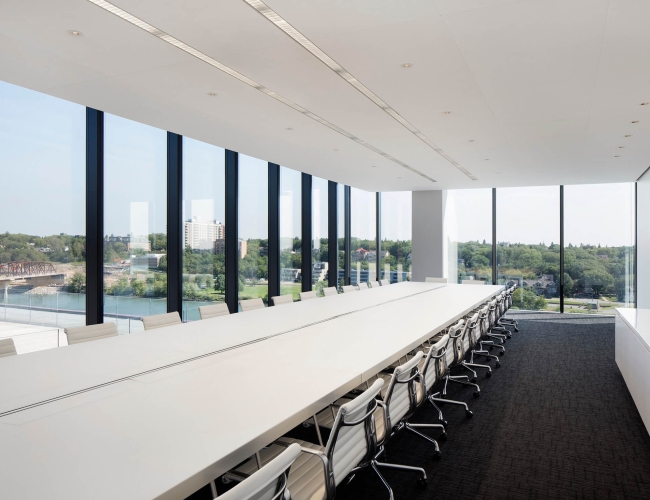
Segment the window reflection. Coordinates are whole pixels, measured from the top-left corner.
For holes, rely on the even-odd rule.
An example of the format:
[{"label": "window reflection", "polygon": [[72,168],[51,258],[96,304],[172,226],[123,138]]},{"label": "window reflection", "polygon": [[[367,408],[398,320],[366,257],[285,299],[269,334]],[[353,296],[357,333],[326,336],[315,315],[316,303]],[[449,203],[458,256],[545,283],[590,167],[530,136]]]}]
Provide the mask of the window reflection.
[{"label": "window reflection", "polygon": [[411,267],[412,193],[408,192],[387,192],[381,194],[381,278],[389,279],[391,283],[411,280]]},{"label": "window reflection", "polygon": [[328,271],[328,181],[317,177],[312,177],[312,274],[311,278],[312,282],[312,288],[318,295],[322,295],[322,288],[327,287]]},{"label": "window reflection", "polygon": [[351,285],[376,281],[377,275],[376,220],[376,193],[351,188],[351,240],[350,244],[351,258]]},{"label": "window reflection", "polygon": [[301,220],[301,172],[280,166],[280,295],[292,295],[294,301],[299,300],[299,294],[301,290],[301,283],[304,278],[301,271],[302,255]]}]

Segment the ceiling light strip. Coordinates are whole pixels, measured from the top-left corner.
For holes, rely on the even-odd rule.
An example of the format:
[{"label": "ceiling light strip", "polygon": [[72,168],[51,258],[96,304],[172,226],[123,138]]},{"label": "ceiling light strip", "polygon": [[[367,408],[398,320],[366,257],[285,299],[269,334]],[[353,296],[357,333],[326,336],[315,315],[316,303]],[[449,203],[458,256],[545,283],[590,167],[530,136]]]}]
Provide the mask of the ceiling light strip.
[{"label": "ceiling light strip", "polygon": [[391,161],[432,182],[436,182],[435,180],[353,135],[332,123],[287,99],[205,54],[127,12],[105,0],[88,0],[88,1],[145,31],[176,47],[210,65],[286,105],[365,147]]},{"label": "ceiling light strip", "polygon": [[473,180],[478,179],[453,159],[438,146],[378,96],[369,89],[323,51],[261,0],[243,0],[274,24],[340,76],[407,129],[459,170]]}]

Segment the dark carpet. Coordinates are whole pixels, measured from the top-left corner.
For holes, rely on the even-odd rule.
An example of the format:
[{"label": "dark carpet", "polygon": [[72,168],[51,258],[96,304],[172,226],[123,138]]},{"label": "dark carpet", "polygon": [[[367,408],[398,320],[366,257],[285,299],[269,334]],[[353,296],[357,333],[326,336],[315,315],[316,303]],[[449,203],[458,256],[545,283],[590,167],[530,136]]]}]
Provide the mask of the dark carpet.
[{"label": "dark carpet", "polygon": [[[429,479],[426,490],[418,487],[415,474],[398,471],[381,471],[394,490],[396,500],[440,499],[650,499],[650,439],[614,360],[614,323],[612,318],[543,314],[517,314],[521,330],[506,343],[507,351],[501,364],[489,379],[479,372],[480,398],[472,398],[473,390],[453,383],[448,398],[467,402],[474,414],[474,418],[466,419],[462,407],[443,405],[442,410],[448,423],[448,442],[440,442],[442,458],[434,462],[432,445],[412,434],[400,433],[387,445],[387,462],[424,467]],[[348,484],[338,488],[337,500],[388,499],[387,491],[369,469],[360,473]],[[411,422],[437,422],[437,413],[428,405],[418,410]]]}]

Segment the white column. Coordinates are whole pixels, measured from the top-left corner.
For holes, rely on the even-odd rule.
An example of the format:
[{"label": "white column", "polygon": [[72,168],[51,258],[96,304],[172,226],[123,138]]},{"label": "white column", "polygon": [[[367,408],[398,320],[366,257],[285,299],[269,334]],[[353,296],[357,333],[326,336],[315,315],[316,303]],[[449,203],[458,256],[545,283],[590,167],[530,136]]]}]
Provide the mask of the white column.
[{"label": "white column", "polygon": [[637,308],[650,308],[650,174],[646,172],[637,182],[637,249]]},{"label": "white column", "polygon": [[426,277],[442,277],[446,276],[445,267],[444,221],[446,198],[446,191],[439,190],[437,191],[414,191],[412,201],[412,273],[413,281],[423,282]]}]

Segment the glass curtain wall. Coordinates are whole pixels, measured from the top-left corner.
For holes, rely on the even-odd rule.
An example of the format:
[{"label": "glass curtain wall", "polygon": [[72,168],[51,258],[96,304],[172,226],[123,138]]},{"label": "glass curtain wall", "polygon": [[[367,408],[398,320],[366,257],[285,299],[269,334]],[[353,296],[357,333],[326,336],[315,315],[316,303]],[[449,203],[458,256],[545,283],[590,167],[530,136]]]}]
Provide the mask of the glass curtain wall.
[{"label": "glass curtain wall", "polygon": [[564,281],[564,313],[614,314],[616,307],[634,307],[635,197],[634,183],[622,184],[578,185],[564,186],[564,228],[565,248]]},{"label": "glass curtain wall", "polygon": [[338,265],[338,276],[337,281],[339,288],[345,285],[346,276],[345,275],[345,185],[337,184],[337,243]]},{"label": "glass curtain wall", "polygon": [[[12,322],[11,334],[20,333],[13,338],[19,353],[59,346],[58,328],[85,325],[85,259],[85,107],[53,97],[6,83],[0,82],[0,175],[2,188],[0,198],[0,313],[0,321]],[[0,328],[0,338],[12,335],[2,333]]]},{"label": "glass curtain wall", "polygon": [[558,185],[541,187],[501,188],[497,190],[497,277],[499,285],[516,283],[520,286],[513,295],[513,309],[560,311],[559,287],[560,257],[560,233],[559,202],[560,192]]},{"label": "glass curtain wall", "polygon": [[328,271],[328,181],[324,179],[316,177],[312,177],[312,243],[311,247],[312,271],[312,290],[316,291],[317,295],[322,295],[322,288],[327,287]]},{"label": "glass curtain wall", "polygon": [[351,240],[350,244],[351,258],[351,285],[376,281],[377,270],[376,225],[376,193],[351,188]]},{"label": "glass curtain wall", "polygon": [[301,224],[301,173],[284,167],[280,167],[280,295],[292,295],[294,301],[299,300],[302,279],[310,279],[301,275],[302,249]]},{"label": "glass curtain wall", "polygon": [[105,322],[116,322],[119,331],[124,333],[143,330],[143,325],[139,318],[143,316],[165,313],[167,309],[167,246],[166,223],[167,171],[166,166],[167,136],[165,131],[113,115],[105,114],[104,131],[105,135],[104,152],[104,297],[104,310]]},{"label": "glass curtain wall", "polygon": [[239,275],[239,300],[262,298],[265,304],[268,305],[268,163],[255,158],[239,154],[239,175],[238,211],[239,239],[238,243],[239,255],[238,269]]},{"label": "glass curtain wall", "polygon": [[407,192],[386,192],[381,194],[381,279],[390,279],[391,283],[411,280],[412,212],[412,192]]},{"label": "glass curtain wall", "polygon": [[492,189],[451,190],[447,192],[445,215],[445,234],[446,256],[448,273],[447,278],[450,283],[460,283],[464,280],[480,280],[492,284]]},{"label": "glass curtain wall", "polygon": [[225,152],[222,148],[192,139],[183,137],[183,315],[183,321],[192,321],[201,319],[197,307],[225,300],[225,221]]}]

